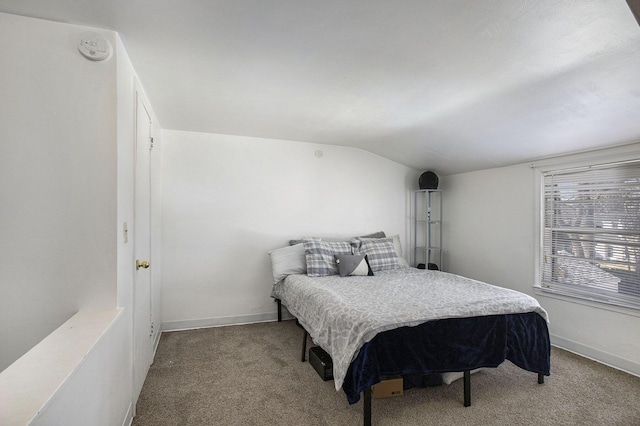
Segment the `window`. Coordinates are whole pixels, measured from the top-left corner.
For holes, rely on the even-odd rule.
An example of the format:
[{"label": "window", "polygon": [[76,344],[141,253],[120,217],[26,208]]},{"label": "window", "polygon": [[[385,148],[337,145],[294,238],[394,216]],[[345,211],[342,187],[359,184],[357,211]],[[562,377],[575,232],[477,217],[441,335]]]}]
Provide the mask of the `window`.
[{"label": "window", "polygon": [[541,232],[540,285],[544,291],[632,308],[640,309],[640,274],[639,270],[640,246],[640,160],[630,161],[543,172],[542,177],[542,207]]}]

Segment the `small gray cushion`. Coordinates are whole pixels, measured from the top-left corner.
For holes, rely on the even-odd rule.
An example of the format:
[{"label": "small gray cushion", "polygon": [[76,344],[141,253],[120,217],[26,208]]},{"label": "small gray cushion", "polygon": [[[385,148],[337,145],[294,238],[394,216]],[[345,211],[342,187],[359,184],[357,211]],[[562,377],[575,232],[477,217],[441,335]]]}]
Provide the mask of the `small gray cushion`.
[{"label": "small gray cushion", "polygon": [[341,277],[350,276],[372,276],[374,275],[369,266],[368,260],[366,255],[356,255],[335,255],[336,262],[338,266],[338,270]]}]

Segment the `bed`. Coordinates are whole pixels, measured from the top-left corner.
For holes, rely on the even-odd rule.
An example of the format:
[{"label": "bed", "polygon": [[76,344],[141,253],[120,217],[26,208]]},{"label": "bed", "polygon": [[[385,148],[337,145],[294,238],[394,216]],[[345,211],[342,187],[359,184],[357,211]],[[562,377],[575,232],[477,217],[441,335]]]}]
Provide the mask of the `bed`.
[{"label": "bed", "polygon": [[506,359],[523,369],[537,374],[539,384],[550,371],[550,349],[547,314],[535,299],[525,294],[445,272],[412,268],[403,259],[398,237],[356,238],[346,242],[324,242],[319,239],[306,239],[285,249],[270,252],[274,274],[273,297],[293,315],[304,330],[303,361],[307,334],[332,357],[335,388],[343,390],[349,403],[354,404],[364,394],[364,423],[371,424],[371,386],[381,381],[384,376],[415,375],[454,372],[464,372],[464,404],[470,406],[470,371],[482,368],[497,367]]}]

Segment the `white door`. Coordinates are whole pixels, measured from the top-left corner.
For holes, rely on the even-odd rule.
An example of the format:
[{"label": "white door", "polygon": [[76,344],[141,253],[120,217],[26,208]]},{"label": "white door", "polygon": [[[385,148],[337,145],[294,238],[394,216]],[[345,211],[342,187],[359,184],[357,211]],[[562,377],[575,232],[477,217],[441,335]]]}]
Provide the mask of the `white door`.
[{"label": "white door", "polygon": [[152,285],[151,275],[153,267],[151,256],[151,160],[152,139],[151,130],[151,118],[140,93],[136,91],[136,104],[135,117],[136,125],[135,154],[134,251],[135,263],[133,296],[134,300],[133,313],[133,375],[134,405],[139,395],[152,360],[153,350]]}]

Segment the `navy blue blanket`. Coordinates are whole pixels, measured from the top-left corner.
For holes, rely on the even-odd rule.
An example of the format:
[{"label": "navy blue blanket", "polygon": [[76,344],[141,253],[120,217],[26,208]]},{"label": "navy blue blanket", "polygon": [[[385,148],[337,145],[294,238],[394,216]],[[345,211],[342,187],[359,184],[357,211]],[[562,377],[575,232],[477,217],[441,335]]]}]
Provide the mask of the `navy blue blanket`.
[{"label": "navy blue blanket", "polygon": [[357,357],[351,364],[342,387],[350,404],[356,403],[360,398],[360,392],[372,385],[381,381],[383,376],[439,373],[497,367],[506,359],[525,370],[549,376],[550,368],[550,340],[546,321],[536,313],[517,314],[448,319],[431,321],[414,327],[404,327],[380,333],[362,347]]}]

